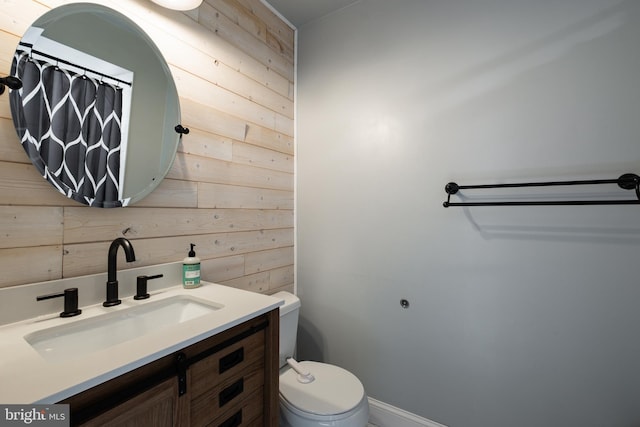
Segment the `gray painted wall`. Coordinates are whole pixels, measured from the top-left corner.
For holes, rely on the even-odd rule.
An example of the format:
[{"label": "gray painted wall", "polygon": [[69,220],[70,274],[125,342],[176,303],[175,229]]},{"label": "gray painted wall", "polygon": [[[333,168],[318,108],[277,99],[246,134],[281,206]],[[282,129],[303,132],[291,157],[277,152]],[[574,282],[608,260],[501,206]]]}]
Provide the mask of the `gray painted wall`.
[{"label": "gray painted wall", "polygon": [[[640,206],[443,208],[446,182],[469,184],[567,179],[615,178],[626,172],[640,172],[640,2],[608,0],[362,0],[354,5],[299,29],[297,209],[298,291],[302,301],[299,356],[342,365],[360,377],[371,397],[453,427],[640,426],[640,290],[638,263],[640,244]],[[587,197],[633,197],[613,186],[580,190]],[[550,190],[536,189],[533,197],[550,195]],[[401,297],[410,300],[410,309],[400,308]]]}]

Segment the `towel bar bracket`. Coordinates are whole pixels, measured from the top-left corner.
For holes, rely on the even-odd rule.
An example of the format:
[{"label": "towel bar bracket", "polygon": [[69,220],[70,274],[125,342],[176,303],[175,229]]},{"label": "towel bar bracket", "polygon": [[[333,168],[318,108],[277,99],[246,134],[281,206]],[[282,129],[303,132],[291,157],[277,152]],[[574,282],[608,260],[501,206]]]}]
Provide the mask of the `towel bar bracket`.
[{"label": "towel bar bracket", "polygon": [[618,178],[618,186],[623,189],[630,190],[637,188],[640,183],[640,178],[638,175],[631,173],[627,173],[622,175]]}]

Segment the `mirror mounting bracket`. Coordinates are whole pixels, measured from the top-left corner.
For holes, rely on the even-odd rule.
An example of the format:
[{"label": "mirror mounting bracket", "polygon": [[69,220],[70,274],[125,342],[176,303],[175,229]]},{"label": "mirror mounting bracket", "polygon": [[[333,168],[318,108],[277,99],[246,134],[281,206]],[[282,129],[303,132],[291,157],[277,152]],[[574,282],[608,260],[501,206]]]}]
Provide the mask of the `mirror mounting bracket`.
[{"label": "mirror mounting bracket", "polygon": [[181,135],[186,134],[187,134],[190,132],[189,128],[184,127],[180,124],[179,124],[174,127],[175,131]]}]

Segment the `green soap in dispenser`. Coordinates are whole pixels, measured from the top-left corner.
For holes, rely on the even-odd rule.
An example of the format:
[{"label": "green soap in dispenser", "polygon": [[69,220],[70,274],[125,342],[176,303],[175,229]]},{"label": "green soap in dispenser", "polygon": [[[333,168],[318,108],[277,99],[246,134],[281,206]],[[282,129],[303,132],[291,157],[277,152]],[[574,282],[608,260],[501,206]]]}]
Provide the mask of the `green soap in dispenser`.
[{"label": "green soap in dispenser", "polygon": [[187,289],[196,288],[201,286],[200,277],[200,258],[197,257],[195,252],[193,248],[197,245],[193,244],[190,244],[191,247],[187,257],[183,259],[182,279],[183,283],[183,287]]}]

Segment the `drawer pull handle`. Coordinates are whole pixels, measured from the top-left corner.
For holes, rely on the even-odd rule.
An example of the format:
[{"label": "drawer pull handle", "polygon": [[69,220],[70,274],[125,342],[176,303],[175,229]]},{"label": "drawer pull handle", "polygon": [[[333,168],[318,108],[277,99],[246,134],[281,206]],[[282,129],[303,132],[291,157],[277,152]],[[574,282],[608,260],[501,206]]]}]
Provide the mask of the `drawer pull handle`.
[{"label": "drawer pull handle", "polygon": [[238,349],[223,357],[219,361],[219,373],[221,374],[242,362],[244,359],[244,346]]},{"label": "drawer pull handle", "polygon": [[229,418],[219,425],[219,427],[236,427],[241,425],[242,423],[242,410],[240,410]]},{"label": "drawer pull handle", "polygon": [[222,407],[243,392],[243,377],[237,381],[223,390],[219,394],[219,407]]}]

